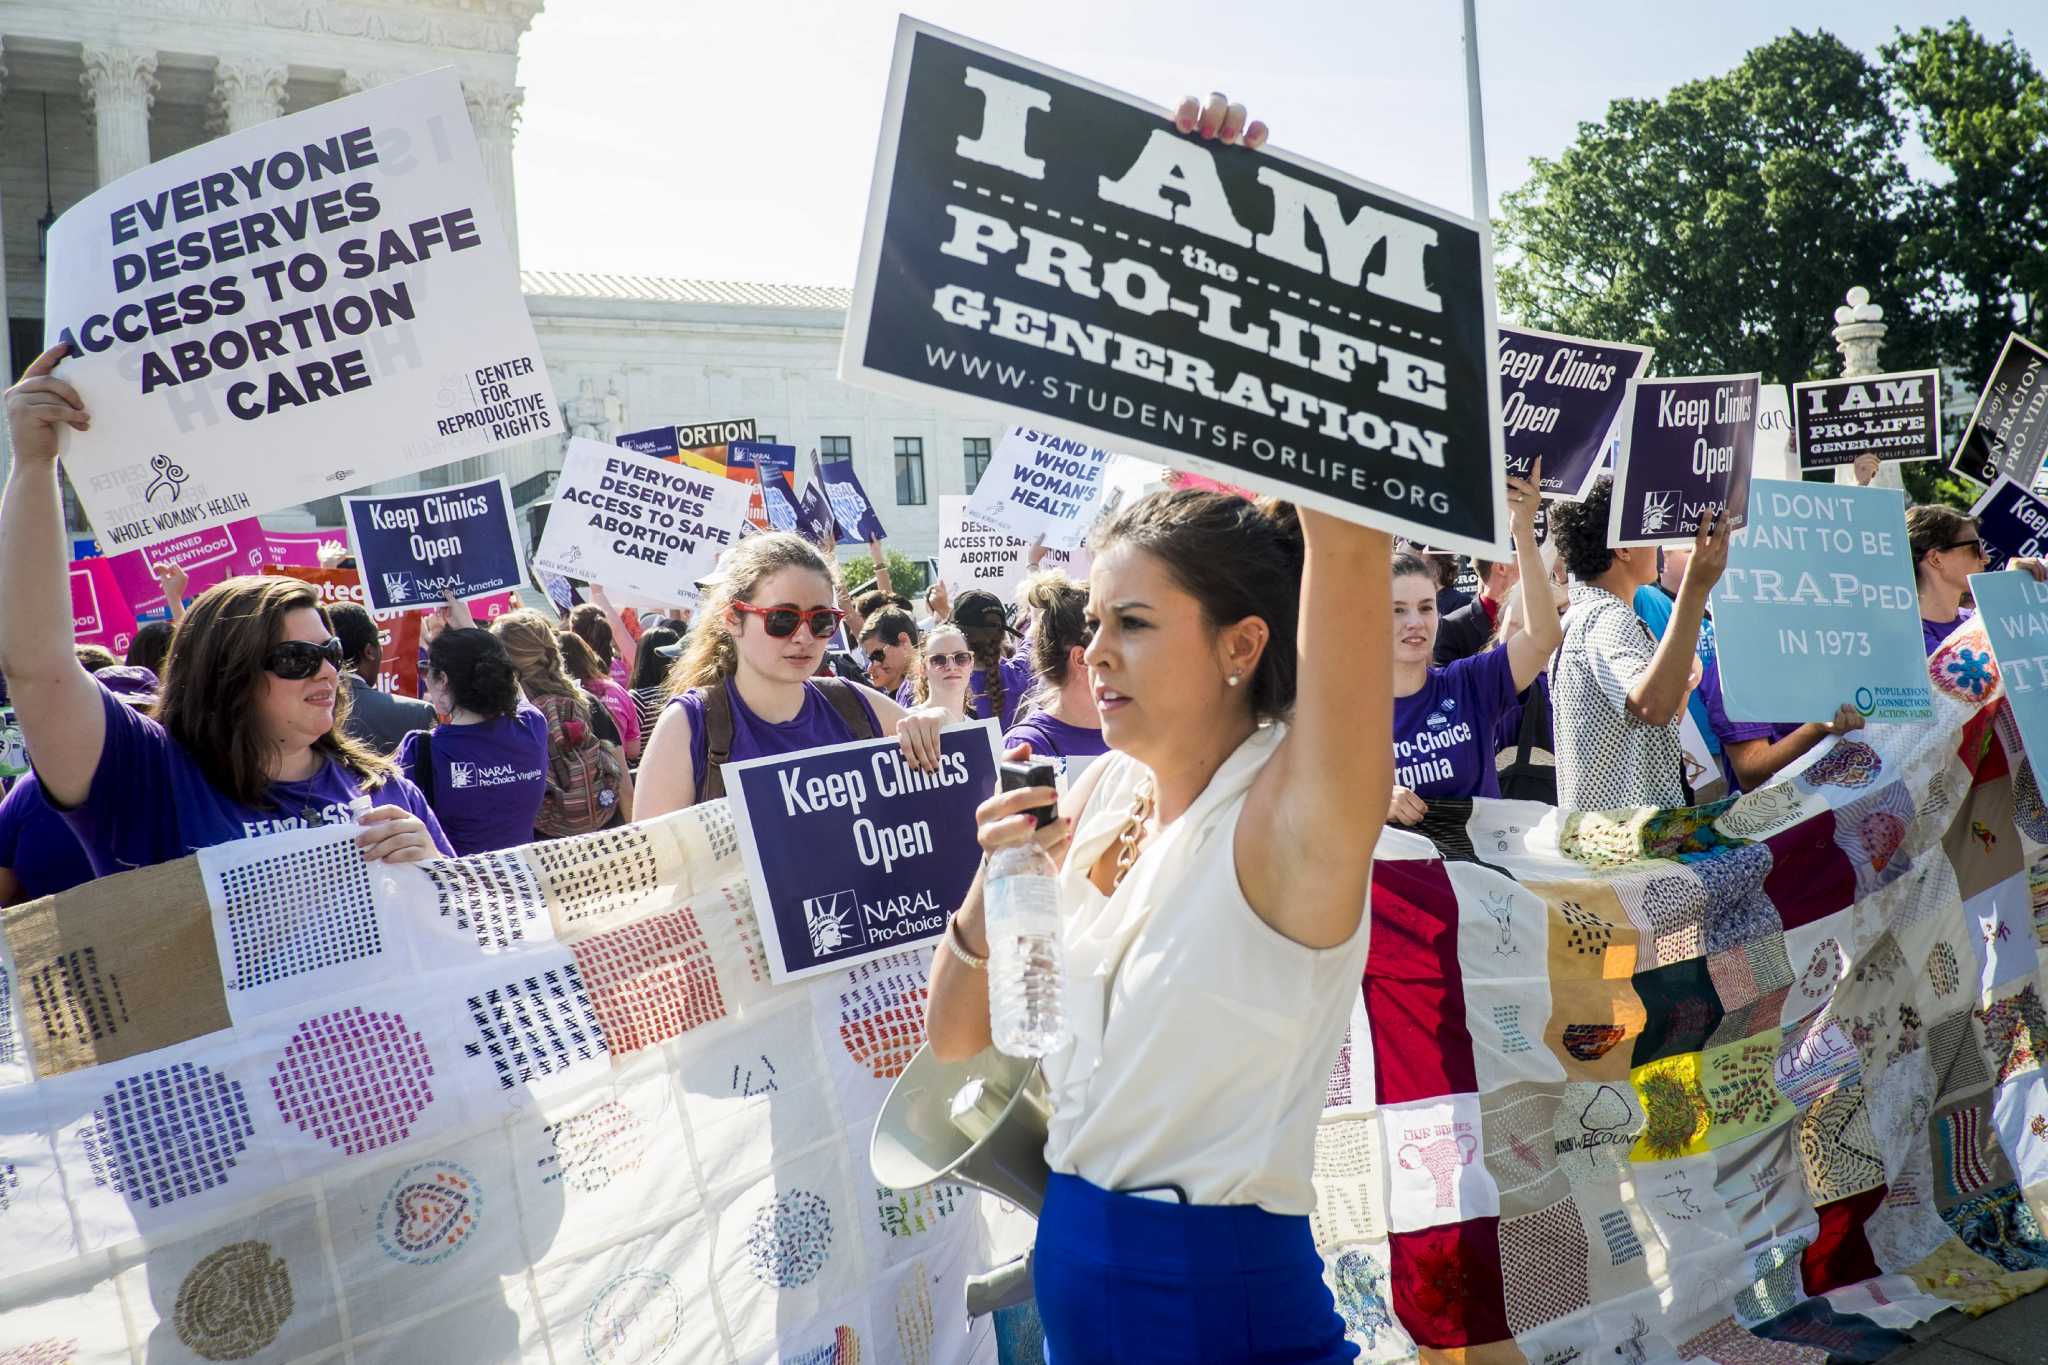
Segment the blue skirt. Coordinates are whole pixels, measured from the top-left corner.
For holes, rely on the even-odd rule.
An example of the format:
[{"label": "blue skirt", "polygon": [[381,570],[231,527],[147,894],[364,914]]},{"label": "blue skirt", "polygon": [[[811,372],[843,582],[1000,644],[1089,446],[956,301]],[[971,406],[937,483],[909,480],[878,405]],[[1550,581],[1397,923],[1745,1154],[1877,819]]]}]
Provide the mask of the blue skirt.
[{"label": "blue skirt", "polygon": [[1047,1365],[1256,1362],[1260,1365],[1318,1365],[1355,1360],[1358,1348],[1346,1342],[1306,1217],[1277,1215],[1251,1205],[1181,1205],[1106,1191],[1078,1177],[1053,1173],[1038,1224],[1034,1269],[1038,1309],[1045,1328]]}]

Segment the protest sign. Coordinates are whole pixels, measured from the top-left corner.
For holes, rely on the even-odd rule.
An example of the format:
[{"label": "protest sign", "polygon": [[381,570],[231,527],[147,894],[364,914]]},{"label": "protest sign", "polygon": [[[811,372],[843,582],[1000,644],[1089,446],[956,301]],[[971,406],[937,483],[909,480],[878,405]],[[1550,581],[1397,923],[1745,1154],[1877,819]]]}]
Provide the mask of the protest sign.
[{"label": "protest sign", "polygon": [[280,531],[264,527],[265,564],[319,567],[321,550],[329,546],[347,547],[347,532],[341,528],[318,528],[308,531]]},{"label": "protest sign", "polygon": [[[379,691],[410,698],[419,696],[420,615],[409,612],[376,620],[381,646],[379,675],[374,684]],[[346,602],[369,607],[358,571],[350,569],[291,566],[266,566],[265,575],[293,577],[317,587],[323,608]]]},{"label": "protest sign", "polygon": [[1542,493],[1547,497],[1568,501],[1581,501],[1597,470],[1605,444],[1624,411],[1628,382],[1643,375],[1654,353],[1650,347],[1503,326],[1499,328],[1498,374],[1507,472],[1525,479],[1535,460],[1542,460]]},{"label": "protest sign", "polygon": [[1023,426],[1013,426],[999,440],[991,462],[970,498],[970,515],[981,524],[1057,548],[1078,548],[1106,493],[1106,474],[1116,458],[1104,447]]},{"label": "protest sign", "polygon": [[69,574],[74,638],[78,644],[101,644],[122,658],[132,642],[138,624],[133,611],[121,590],[109,560],[103,557],[72,561]]},{"label": "protest sign", "polygon": [[404,474],[557,430],[556,405],[473,135],[458,74],[450,67],[263,123],[164,159],[100,188],[59,217],[49,236],[45,339],[72,344],[57,375],[75,386],[94,417],[91,430],[65,433],[65,469],[108,553]]},{"label": "protest sign", "polygon": [[680,452],[676,437],[677,429],[671,425],[618,435],[613,444],[636,452],[670,460],[676,459]]},{"label": "protest sign", "polygon": [[837,535],[831,508],[823,491],[822,481],[815,476],[805,487],[799,501],[799,520],[798,533],[821,547],[835,540]]},{"label": "protest sign", "polygon": [[[771,529],[782,532],[800,532],[804,521],[793,486],[793,468],[770,464],[765,456],[757,456],[757,468],[762,478],[761,487],[764,512]],[[791,452],[793,459],[793,447],[779,447]]]},{"label": "protest sign", "polygon": [[1725,707],[1731,719],[1781,723],[1831,720],[1842,702],[1851,702],[1871,721],[1929,721],[1934,715],[1904,519],[1904,497],[1898,490],[1759,479],[1750,485],[1748,525],[1732,533],[1729,565],[1710,597]]},{"label": "protest sign", "polygon": [[154,574],[153,566],[173,563],[187,572],[186,596],[195,596],[231,576],[257,573],[266,561],[267,546],[263,529],[255,519],[249,518],[170,538],[139,550],[122,552],[109,558],[116,580],[131,609],[138,615],[168,606],[165,595]]},{"label": "protest sign", "polygon": [[1926,370],[1794,383],[1793,414],[1800,470],[1822,470],[1852,463],[1869,453],[1888,463],[1939,459],[1941,452],[1939,370]]},{"label": "protest sign", "polygon": [[1609,544],[1617,546],[1690,544],[1706,514],[1726,508],[1732,527],[1741,527],[1748,510],[1760,374],[1630,380],[1628,407],[1623,416],[1610,513]]},{"label": "protest sign", "polygon": [[896,738],[862,741],[726,764],[723,771],[774,981],[780,983],[847,966],[937,938],[972,882],[981,860],[973,809],[995,791],[998,756],[995,722],[976,720],[943,731],[941,765],[931,773],[916,772],[904,762]]},{"label": "protest sign", "polygon": [[693,600],[696,580],[711,572],[722,552],[739,538],[747,500],[745,486],[687,465],[664,461],[585,439],[571,438],[542,542],[531,560],[536,569],[666,601]]},{"label": "protest sign", "polygon": [[1795,447],[1788,386],[1780,384],[1762,384],[1759,389],[1757,427],[1752,465],[1752,478],[1799,481],[1800,476]]},{"label": "protest sign", "polygon": [[865,543],[886,538],[886,532],[855,472],[852,458],[844,457],[818,461],[814,458],[815,482],[821,485],[840,539]]},{"label": "protest sign", "polygon": [[0,706],[0,782],[11,782],[31,770],[25,741],[22,737],[17,716],[12,707]]},{"label": "protest sign", "polygon": [[503,475],[469,484],[397,494],[343,498],[344,520],[372,613],[442,605],[448,593],[461,601],[517,586],[522,580],[518,534],[512,521],[511,494]]},{"label": "protest sign", "polygon": [[[761,530],[794,530],[794,489],[786,482],[787,472],[795,467],[795,447],[737,440],[726,447],[726,476],[749,486],[748,520]],[[770,513],[770,498],[778,495],[774,508],[779,516],[787,508],[786,524],[778,523]],[[772,492],[768,486],[771,481],[777,486]]]},{"label": "protest sign", "polygon": [[[954,596],[967,589],[985,589],[1008,602],[1017,587],[1032,570],[1029,565],[1031,542],[976,520],[967,496],[942,494],[939,500],[939,547],[937,557],[939,578]],[[1040,560],[1039,569],[1061,569],[1077,580],[1085,581],[1085,568],[1076,563],[1093,559],[1084,548],[1068,551],[1047,549]]]},{"label": "protest sign", "polygon": [[1970,588],[2026,751],[2031,755],[2048,754],[2048,585],[2035,580],[2028,572],[1994,572],[1971,574]]},{"label": "protest sign", "polygon": [[1949,466],[1954,472],[1988,486],[2001,474],[2030,486],[2048,458],[2048,372],[2044,372],[2048,351],[2013,332],[2007,339],[1991,371]]},{"label": "protest sign", "polygon": [[2048,557],[2048,502],[2008,477],[2001,474],[1971,509],[1988,571],[2003,569],[2008,559],[2018,557],[2037,558]]},{"label": "protest sign", "polygon": [[1295,500],[1318,510],[1474,553],[1508,554],[1488,228],[1282,151],[1222,146],[1176,132],[1169,111],[906,18],[899,25],[860,263],[841,356],[840,378],[924,402],[1030,411],[1062,433]]}]

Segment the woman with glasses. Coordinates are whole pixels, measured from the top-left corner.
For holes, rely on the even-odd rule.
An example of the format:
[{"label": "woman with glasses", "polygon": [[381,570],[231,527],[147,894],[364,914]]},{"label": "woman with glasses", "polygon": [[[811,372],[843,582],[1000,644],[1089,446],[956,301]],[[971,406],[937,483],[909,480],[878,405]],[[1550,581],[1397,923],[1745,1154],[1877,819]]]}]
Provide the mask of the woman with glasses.
[{"label": "woman with glasses", "polygon": [[[1394,556],[1392,566],[1392,642],[1394,783],[1389,818],[1400,825],[1417,825],[1426,815],[1430,798],[1500,797],[1496,755],[1496,726],[1541,673],[1564,636],[1558,615],[1536,598],[1539,610],[1520,609],[1523,615],[1495,646],[1437,669],[1432,664],[1438,626],[1439,577],[1426,557],[1406,551]],[[1547,572],[1533,530],[1539,503],[1540,460],[1526,479],[1507,478],[1510,523],[1521,582],[1542,582]]]},{"label": "woman with glasses", "polygon": [[975,657],[962,631],[951,625],[939,625],[928,635],[917,658],[914,680],[914,698],[917,705],[944,708],[947,725],[967,720],[968,688]]},{"label": "woman with glasses", "polygon": [[[1975,614],[1961,605],[1969,590],[1969,575],[1986,570],[1986,555],[1975,520],[1945,505],[1926,504],[1909,507],[1906,516],[1909,547],[1913,558],[1926,653],[1931,658],[1952,632]],[[2007,569],[2031,572],[2038,582],[2048,576],[2048,564],[2037,558],[2016,558],[2007,562]]]},{"label": "woman with glasses", "polygon": [[417,862],[452,852],[424,798],[391,764],[345,735],[346,697],[339,675],[343,656],[312,586],[288,577],[231,578],[194,600],[176,632],[152,718],[131,710],[84,671],[74,657],[67,546],[55,468],[62,428],[88,429],[91,420],[75,389],[52,374],[67,349],[61,343],[39,357],[5,396],[14,460],[0,508],[0,662],[46,798],[76,831],[97,876],[173,860],[201,848],[289,828],[355,821],[365,826],[357,841],[369,859]]},{"label": "woman with glasses", "polygon": [[936,767],[943,713],[935,709],[910,711],[867,687],[836,678],[814,676],[842,618],[831,566],[819,551],[794,533],[770,533],[746,537],[728,553],[704,599],[671,677],[672,697],[645,748],[639,774],[639,817],[653,817],[724,795],[721,764],[895,733],[912,767]]}]

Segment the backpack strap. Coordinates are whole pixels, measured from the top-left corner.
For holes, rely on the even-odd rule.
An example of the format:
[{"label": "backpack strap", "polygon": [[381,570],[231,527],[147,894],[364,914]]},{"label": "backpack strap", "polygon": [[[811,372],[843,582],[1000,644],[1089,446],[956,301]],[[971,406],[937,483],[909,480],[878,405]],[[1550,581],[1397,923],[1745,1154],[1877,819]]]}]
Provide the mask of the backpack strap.
[{"label": "backpack strap", "polygon": [[420,731],[415,751],[419,760],[419,771],[422,779],[419,785],[427,804],[432,807],[435,801],[436,779],[432,751],[432,729]]},{"label": "backpack strap", "polygon": [[697,798],[699,802],[720,799],[725,795],[721,766],[729,759],[734,735],[733,709],[729,690],[731,683],[728,679],[701,689],[706,746],[706,771],[698,775]]},{"label": "backpack strap", "polygon": [[843,679],[835,677],[815,677],[810,680],[826,698],[847,728],[852,739],[860,740],[878,738],[878,727],[869,710],[860,697],[855,686]]}]

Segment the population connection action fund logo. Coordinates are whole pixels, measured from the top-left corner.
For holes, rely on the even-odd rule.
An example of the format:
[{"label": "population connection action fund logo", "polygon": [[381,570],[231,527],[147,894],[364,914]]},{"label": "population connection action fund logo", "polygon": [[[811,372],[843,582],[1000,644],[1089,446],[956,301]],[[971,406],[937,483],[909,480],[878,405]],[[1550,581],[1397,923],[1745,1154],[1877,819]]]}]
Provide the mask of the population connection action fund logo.
[{"label": "population connection action fund logo", "polygon": [[812,957],[817,960],[866,946],[859,921],[859,907],[855,892],[850,889],[804,899],[802,906]]}]

